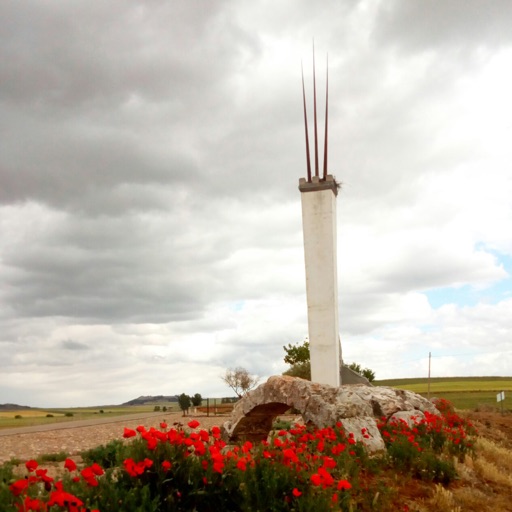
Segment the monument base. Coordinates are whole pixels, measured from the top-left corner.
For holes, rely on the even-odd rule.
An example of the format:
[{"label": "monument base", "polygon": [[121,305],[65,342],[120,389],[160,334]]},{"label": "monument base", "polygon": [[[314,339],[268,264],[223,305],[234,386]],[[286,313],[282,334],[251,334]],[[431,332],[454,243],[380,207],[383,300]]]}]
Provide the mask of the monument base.
[{"label": "monument base", "polygon": [[379,387],[362,384],[344,385],[337,387],[316,383],[295,377],[285,376],[273,376],[254,390],[247,393],[236,405],[229,420],[222,425],[222,436],[226,442],[245,441],[258,442],[268,438],[275,417],[294,407],[301,415],[305,423],[314,425],[319,428],[334,426],[337,422],[341,422],[347,434],[352,433],[357,441],[362,441],[370,451],[385,450],[384,442],[377,426],[377,421],[391,421],[398,418],[408,421],[412,418],[423,419],[425,410],[435,415],[440,413],[429,400],[413,392],[386,387]]}]

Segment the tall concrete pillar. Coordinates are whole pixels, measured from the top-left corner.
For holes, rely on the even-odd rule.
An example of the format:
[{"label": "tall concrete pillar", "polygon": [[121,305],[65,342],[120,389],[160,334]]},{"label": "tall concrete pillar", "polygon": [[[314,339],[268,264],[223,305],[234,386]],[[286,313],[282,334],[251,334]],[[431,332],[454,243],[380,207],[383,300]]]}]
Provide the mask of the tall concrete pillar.
[{"label": "tall concrete pillar", "polygon": [[298,183],[301,195],[305,261],[310,353],[312,381],[337,387],[341,385],[341,348],[339,340],[337,273],[337,249],[336,204],[338,186],[332,175],[327,175],[323,180],[316,176],[312,177],[311,182],[302,177]]}]

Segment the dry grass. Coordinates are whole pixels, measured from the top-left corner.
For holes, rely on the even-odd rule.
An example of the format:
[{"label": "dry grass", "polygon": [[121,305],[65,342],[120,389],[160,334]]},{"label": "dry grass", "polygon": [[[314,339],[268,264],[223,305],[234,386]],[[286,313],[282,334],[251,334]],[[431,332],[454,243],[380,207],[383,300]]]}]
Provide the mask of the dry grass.
[{"label": "dry grass", "polygon": [[480,456],[490,463],[492,463],[504,471],[512,472],[512,452],[508,449],[493,441],[486,438],[480,437],[477,442],[477,449]]},{"label": "dry grass", "polygon": [[436,486],[432,499],[428,503],[430,507],[428,510],[440,512],[453,510],[458,511],[498,512],[512,511],[512,504],[509,496],[512,491],[512,452],[507,448],[492,440],[483,437],[479,437],[476,444],[476,457],[466,457],[464,463],[457,463],[457,469],[460,479],[457,486],[449,490]]},{"label": "dry grass", "polygon": [[462,512],[461,507],[457,505],[456,500],[452,492],[441,485],[437,484],[434,488],[432,497],[429,501],[429,505],[431,508],[431,510],[435,510],[439,512]]}]

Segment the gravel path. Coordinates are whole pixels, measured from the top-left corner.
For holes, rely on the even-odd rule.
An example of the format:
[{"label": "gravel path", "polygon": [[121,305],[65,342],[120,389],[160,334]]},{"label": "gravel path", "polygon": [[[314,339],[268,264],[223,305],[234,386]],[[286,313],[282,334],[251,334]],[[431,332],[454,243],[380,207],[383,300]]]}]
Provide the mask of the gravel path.
[{"label": "gravel path", "polygon": [[138,425],[143,425],[147,428],[153,427],[158,428],[162,421],[166,422],[170,427],[176,423],[185,424],[193,418],[200,422],[200,427],[207,429],[215,425],[220,425],[226,420],[227,416],[215,416],[195,415],[184,417],[179,413],[147,413],[105,418],[59,423],[49,425],[0,430],[0,464],[13,458],[25,461],[46,454],[64,452],[70,455],[76,455],[85,450],[93,448],[113,440],[122,438],[124,427],[135,429]]}]

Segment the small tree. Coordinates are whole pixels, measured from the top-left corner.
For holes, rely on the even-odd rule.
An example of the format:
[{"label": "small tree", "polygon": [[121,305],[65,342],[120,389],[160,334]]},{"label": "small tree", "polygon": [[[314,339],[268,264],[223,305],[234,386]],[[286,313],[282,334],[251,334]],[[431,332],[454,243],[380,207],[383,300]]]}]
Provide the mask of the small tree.
[{"label": "small tree", "polygon": [[292,366],[283,374],[295,377],[299,377],[307,380],[311,380],[310,350],[309,343],[306,339],[301,345],[295,345],[289,344],[286,346],[282,346],[286,354],[284,358],[284,361]]},{"label": "small tree", "polygon": [[307,380],[311,380],[311,368],[310,361],[302,363],[297,363],[293,365],[287,370],[282,374],[287,376],[298,377]]},{"label": "small tree", "polygon": [[286,354],[284,358],[285,363],[292,365],[304,363],[310,361],[310,354],[309,341],[305,340],[301,345],[296,345],[288,344],[287,346],[283,346],[284,351],[285,349]]},{"label": "small tree", "polygon": [[182,393],[178,398],[178,403],[180,408],[183,412],[183,416],[187,416],[185,415],[187,414],[191,404],[191,400],[190,396],[184,393]]},{"label": "small tree", "polygon": [[[301,345],[292,345],[282,346],[286,354],[284,358],[285,362],[292,366],[284,372],[284,375],[299,377],[304,379],[311,380],[310,350],[309,343],[306,339]],[[363,368],[360,364],[353,362],[348,367],[357,373],[367,378],[369,382],[373,382],[375,379],[375,372],[368,368]]]},{"label": "small tree", "polygon": [[353,362],[348,367],[352,370],[368,379],[369,382],[373,382],[375,379],[375,372],[368,368],[363,369],[361,365],[357,363]]},{"label": "small tree", "polygon": [[221,379],[236,393],[238,397],[242,397],[246,393],[257,385],[259,381],[259,377],[251,375],[246,369],[241,367],[236,367],[238,368],[226,370],[226,374]]},{"label": "small tree", "polygon": [[192,405],[195,407],[201,406],[202,402],[202,398],[201,394],[197,393],[191,397],[191,399]]}]

